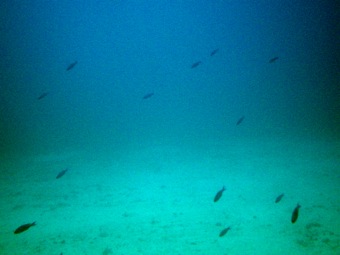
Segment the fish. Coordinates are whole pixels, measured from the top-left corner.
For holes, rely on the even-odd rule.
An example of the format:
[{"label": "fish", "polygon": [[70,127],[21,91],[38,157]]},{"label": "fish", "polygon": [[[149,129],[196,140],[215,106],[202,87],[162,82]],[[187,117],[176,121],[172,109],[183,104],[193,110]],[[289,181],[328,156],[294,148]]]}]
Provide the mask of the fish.
[{"label": "fish", "polygon": [[220,232],[219,237],[223,237],[231,228],[232,227],[228,227],[224,229]]},{"label": "fish", "polygon": [[245,117],[243,116],[240,118],[239,118],[236,124],[236,125],[240,125],[243,121]]},{"label": "fish", "polygon": [[152,92],[150,93],[148,93],[144,95],[142,99],[147,99],[153,96],[155,94]]},{"label": "fish", "polygon": [[280,202],[284,195],[284,193],[280,194],[275,200],[275,203],[279,203]]},{"label": "fish", "polygon": [[203,62],[199,61],[196,61],[198,62],[193,63],[191,66],[192,69],[197,67]]},{"label": "fish", "polygon": [[216,202],[220,199],[222,195],[225,190],[225,189],[224,185],[221,190],[217,192],[214,198],[214,202]]},{"label": "fish", "polygon": [[274,57],[270,59],[269,62],[269,63],[273,63],[277,61],[279,58],[280,57]]},{"label": "fish", "polygon": [[301,206],[300,207],[299,202],[293,211],[291,219],[291,221],[293,224],[297,221],[299,213],[299,210]]},{"label": "fish", "polygon": [[46,97],[49,93],[48,92],[44,92],[42,93],[41,93],[39,97],[38,96],[37,100],[40,100]]},{"label": "fish", "polygon": [[34,223],[30,223],[19,226],[14,232],[14,234],[18,234],[23,232],[27,230],[32,226],[35,226],[36,224],[36,222],[32,222]]},{"label": "fish", "polygon": [[66,69],[66,71],[68,71],[74,68],[75,66],[78,62],[76,61],[70,64],[69,65]]},{"label": "fish", "polygon": [[216,49],[212,51],[211,50],[210,56],[214,56],[219,50],[218,48]]},{"label": "fish", "polygon": [[61,173],[60,171],[56,177],[56,179],[58,179],[62,177],[68,170],[69,169],[65,169],[61,171]]}]

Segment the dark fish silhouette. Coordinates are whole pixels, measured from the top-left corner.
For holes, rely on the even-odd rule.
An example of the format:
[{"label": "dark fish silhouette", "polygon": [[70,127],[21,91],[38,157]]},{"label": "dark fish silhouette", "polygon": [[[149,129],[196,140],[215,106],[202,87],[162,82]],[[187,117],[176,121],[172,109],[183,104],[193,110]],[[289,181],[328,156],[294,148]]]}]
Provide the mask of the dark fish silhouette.
[{"label": "dark fish silhouette", "polygon": [[153,96],[155,94],[152,92],[150,93],[148,93],[143,96],[143,99],[147,99]]},{"label": "dark fish silhouette", "polygon": [[203,62],[199,61],[196,61],[198,62],[193,63],[191,66],[192,69],[197,67]]},{"label": "dark fish silhouette", "polygon": [[273,57],[275,58],[271,58],[269,61],[269,63],[273,63],[277,61],[279,58],[280,57]]},{"label": "dark fish silhouette", "polygon": [[232,228],[228,227],[224,229],[220,232],[219,237],[222,237]]},{"label": "dark fish silhouette", "polygon": [[216,49],[212,51],[211,50],[210,56],[214,56],[219,50],[218,48]]},{"label": "dark fish silhouette", "polygon": [[236,125],[240,125],[243,121],[245,117],[243,116],[240,118],[239,119],[236,124]]},{"label": "dark fish silhouette", "polygon": [[222,195],[225,190],[225,189],[224,185],[223,188],[219,191],[217,192],[214,198],[214,202],[216,202],[220,199]]},{"label": "dark fish silhouette", "polygon": [[14,232],[14,234],[18,234],[23,232],[27,230],[32,226],[34,226],[37,224],[34,222],[32,223],[30,223],[19,226]]},{"label": "dark fish silhouette", "polygon": [[301,207],[298,203],[294,210],[292,214],[291,221],[293,223],[295,223],[297,221],[299,213],[299,208]]},{"label": "dark fish silhouette", "polygon": [[66,68],[66,71],[68,71],[74,68],[75,66],[78,62],[76,61],[72,63]]},{"label": "dark fish silhouette", "polygon": [[38,100],[40,100],[46,97],[49,93],[47,92],[45,92],[41,94],[40,95],[37,99]]},{"label": "dark fish silhouette", "polygon": [[280,202],[284,195],[284,193],[280,194],[275,200],[275,203],[279,203]]},{"label": "dark fish silhouette", "polygon": [[56,179],[58,179],[62,177],[68,170],[69,169],[64,169],[66,170],[62,170],[61,173],[60,171],[56,177]]}]

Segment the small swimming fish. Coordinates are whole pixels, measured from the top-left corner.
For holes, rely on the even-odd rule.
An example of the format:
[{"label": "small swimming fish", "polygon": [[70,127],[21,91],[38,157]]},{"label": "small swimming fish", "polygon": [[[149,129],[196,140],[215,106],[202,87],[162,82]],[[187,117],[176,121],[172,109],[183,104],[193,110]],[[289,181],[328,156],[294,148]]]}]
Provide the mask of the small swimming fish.
[{"label": "small swimming fish", "polygon": [[219,191],[217,192],[214,198],[214,202],[216,202],[220,199],[222,195],[225,190],[225,189],[224,185],[223,188]]},{"label": "small swimming fish", "polygon": [[212,51],[211,50],[210,56],[214,56],[219,50],[218,48],[216,49]]},{"label": "small swimming fish", "polygon": [[196,61],[198,62],[193,63],[191,66],[192,69],[197,67],[203,62],[199,61]]},{"label": "small swimming fish", "polygon": [[292,214],[291,221],[293,224],[297,221],[299,213],[299,208],[301,207],[298,203],[294,210]]},{"label": "small swimming fish", "polygon": [[220,232],[219,237],[223,237],[231,228],[232,227],[228,227],[224,229]]},{"label": "small swimming fish", "polygon": [[143,97],[143,99],[147,99],[153,96],[154,94],[152,91],[151,93],[145,94]]},{"label": "small swimming fish", "polygon": [[37,224],[34,222],[32,223],[30,223],[19,226],[14,232],[14,234],[18,234],[23,232],[27,230],[32,226],[34,226]]},{"label": "small swimming fish", "polygon": [[72,63],[66,68],[66,71],[68,71],[74,68],[75,66],[78,62],[76,61]]},{"label": "small swimming fish", "polygon": [[275,58],[271,58],[269,61],[269,63],[273,63],[277,61],[279,58],[280,57],[273,57]]},{"label": "small swimming fish", "polygon": [[40,95],[37,99],[38,100],[40,100],[46,97],[49,93],[47,92],[45,92],[41,94]]},{"label": "small swimming fish", "polygon": [[38,100],[40,100],[47,96],[48,94],[48,92],[43,92],[45,93],[41,93],[40,96],[37,97]]},{"label": "small swimming fish", "polygon": [[284,195],[284,193],[280,194],[275,200],[275,203],[279,203],[280,202]]},{"label": "small swimming fish", "polygon": [[236,124],[236,125],[240,125],[243,121],[245,117],[243,116],[240,118],[239,118]]},{"label": "small swimming fish", "polygon": [[58,179],[62,177],[68,170],[69,169],[64,169],[66,170],[62,170],[61,173],[60,171],[56,177],[56,179]]}]

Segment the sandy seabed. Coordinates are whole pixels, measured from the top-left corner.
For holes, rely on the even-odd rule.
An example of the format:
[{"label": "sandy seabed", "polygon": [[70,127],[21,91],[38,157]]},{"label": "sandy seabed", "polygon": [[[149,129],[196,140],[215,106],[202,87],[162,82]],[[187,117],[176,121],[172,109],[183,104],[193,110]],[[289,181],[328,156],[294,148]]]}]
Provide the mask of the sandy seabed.
[{"label": "sandy seabed", "polygon": [[[45,155],[2,161],[0,181],[1,196],[0,207],[0,254],[23,255],[33,254],[122,255],[136,254],[147,255],[197,255],[227,255],[288,254],[292,255],[319,254],[340,254],[340,142],[331,140],[281,140],[269,139],[265,141],[238,141],[222,144],[214,140],[203,145],[159,144],[131,147],[120,153],[72,151],[54,155]],[[20,225],[35,221],[37,225],[16,236],[13,232]],[[292,213],[298,202],[301,206],[297,223],[291,224]],[[213,202],[214,196],[224,185],[226,189],[218,203]],[[56,180],[56,175],[65,168],[69,169],[62,178]],[[219,238],[219,233],[226,227],[231,227],[225,236]],[[285,193],[280,203],[275,203],[275,199],[280,193]]]}]

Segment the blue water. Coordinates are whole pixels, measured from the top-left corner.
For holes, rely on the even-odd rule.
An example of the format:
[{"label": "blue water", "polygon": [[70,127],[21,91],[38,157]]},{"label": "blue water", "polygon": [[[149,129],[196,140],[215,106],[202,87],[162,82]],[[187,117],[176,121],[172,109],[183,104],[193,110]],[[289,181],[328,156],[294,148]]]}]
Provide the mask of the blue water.
[{"label": "blue water", "polygon": [[[37,1],[4,0],[0,4],[1,35],[0,42],[0,190],[0,254],[177,254],[283,254],[337,254],[340,249],[339,193],[340,175],[340,58],[339,15],[333,1],[179,1]],[[301,204],[302,215],[294,225],[289,220],[297,202]],[[18,226],[34,221],[38,224],[19,235],[12,235]],[[214,195],[224,184],[227,190],[217,205],[212,202]],[[219,232],[230,224],[231,228],[223,238],[218,236]],[[69,169],[63,177],[56,181],[55,176],[65,168]],[[277,206],[273,201],[282,193],[286,194]],[[66,69],[77,61],[71,70]]]}]

